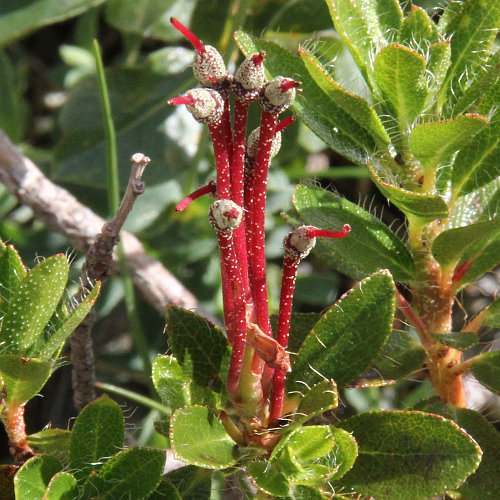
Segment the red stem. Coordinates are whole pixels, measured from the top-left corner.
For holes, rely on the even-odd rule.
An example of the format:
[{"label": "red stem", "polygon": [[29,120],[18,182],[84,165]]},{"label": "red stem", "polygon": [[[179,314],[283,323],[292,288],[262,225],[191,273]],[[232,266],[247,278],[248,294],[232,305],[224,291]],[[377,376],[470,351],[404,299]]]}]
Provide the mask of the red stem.
[{"label": "red stem", "polygon": [[214,151],[217,175],[217,191],[218,199],[231,199],[231,191],[230,172],[228,151],[225,136],[221,124],[220,119],[218,122],[208,125],[212,139]]},{"label": "red stem", "polygon": [[209,183],[196,190],[185,198],[180,202],[179,202],[175,208],[176,211],[181,212],[195,200],[200,197],[206,194],[216,194],[216,185],[214,181],[210,181]]},{"label": "red stem", "polygon": [[224,109],[221,121],[222,132],[224,136],[227,150],[229,159],[233,159],[233,142],[231,122],[230,109],[230,100],[228,95],[224,95]]},{"label": "red stem", "polygon": [[291,115],[282,120],[277,124],[275,134],[276,134],[284,129],[289,126],[296,121],[296,117],[295,115]]},{"label": "red stem", "polygon": [[170,20],[171,24],[183,35],[189,40],[197,52],[201,53],[205,53],[205,48],[197,36],[188,29],[175,18],[171,16]]},{"label": "red stem", "polygon": [[[284,260],[283,269],[279,310],[277,340],[280,345],[285,348],[287,347],[290,327],[290,323],[297,271],[300,259],[285,256]],[[274,373],[273,384],[273,394],[271,403],[269,423],[279,419],[283,408],[285,385],[285,372],[276,368]]]},{"label": "red stem", "polygon": [[13,405],[5,405],[2,411],[1,418],[4,424],[9,440],[9,450],[17,463],[22,464],[36,454],[28,444],[24,416],[25,408],[25,404],[19,406]]},{"label": "red stem", "polygon": [[350,232],[351,228],[348,224],[345,224],[341,230],[339,231],[322,230],[314,227],[310,227],[307,232],[307,236],[311,238],[322,237],[337,238],[342,238]]}]

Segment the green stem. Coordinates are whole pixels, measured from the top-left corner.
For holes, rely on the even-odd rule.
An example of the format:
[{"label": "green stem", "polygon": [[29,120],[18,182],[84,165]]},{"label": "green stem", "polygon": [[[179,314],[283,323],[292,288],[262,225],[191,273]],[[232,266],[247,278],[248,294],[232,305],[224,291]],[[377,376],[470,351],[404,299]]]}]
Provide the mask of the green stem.
[{"label": "green stem", "polygon": [[[99,95],[104,127],[106,146],[106,161],[109,211],[111,218],[118,209],[120,202],[119,175],[118,166],[116,136],[103,64],[98,41],[94,39],[94,53],[96,60],[96,67]],[[134,344],[138,351],[142,361],[144,373],[151,374],[151,366],[148,345],[137,314],[137,306],[132,282],[127,264],[124,250],[120,241],[117,246],[124,291],[124,296],[127,313],[131,326],[131,332]]]},{"label": "green stem", "polygon": [[162,414],[170,416],[171,414],[171,409],[152,399],[141,395],[133,391],[128,390],[111,384],[96,382],[94,386],[100,389],[123,397],[136,402],[145,406],[153,410],[156,410]]}]

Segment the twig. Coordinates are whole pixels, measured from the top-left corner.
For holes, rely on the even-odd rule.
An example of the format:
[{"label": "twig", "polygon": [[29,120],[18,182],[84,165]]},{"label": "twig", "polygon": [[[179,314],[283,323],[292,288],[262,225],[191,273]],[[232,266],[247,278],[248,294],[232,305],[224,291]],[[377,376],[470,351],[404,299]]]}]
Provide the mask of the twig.
[{"label": "twig", "polygon": [[[28,206],[33,210],[35,217],[43,222],[51,229],[63,234],[76,249],[84,252],[88,251],[96,234],[100,232],[105,221],[79,202],[76,198],[67,191],[48,180],[35,164],[16,149],[2,130],[0,130],[0,180],[16,197],[24,205]],[[167,304],[174,304],[192,310],[209,317],[203,310],[195,297],[159,262],[145,253],[142,245],[135,236],[123,230],[121,237],[133,281],[136,288],[151,305],[163,315]],[[119,271],[118,259],[115,251],[113,255],[112,268]]]},{"label": "twig", "polygon": [[[111,273],[111,267],[114,248],[118,244],[120,231],[138,196],[144,192],[144,184],[141,179],[144,171],[150,159],[139,152],[131,157],[131,171],[126,190],[121,203],[112,221],[105,223],[86,254],[86,259],[82,269],[81,288],[77,294],[78,297],[85,295],[90,287],[94,286],[96,281],[104,281]],[[94,356],[92,344],[91,330],[96,316],[94,307],[71,335],[71,356],[73,368],[72,377],[75,407],[80,410],[87,404],[94,400],[96,396],[94,386],[96,379],[95,375]]]}]

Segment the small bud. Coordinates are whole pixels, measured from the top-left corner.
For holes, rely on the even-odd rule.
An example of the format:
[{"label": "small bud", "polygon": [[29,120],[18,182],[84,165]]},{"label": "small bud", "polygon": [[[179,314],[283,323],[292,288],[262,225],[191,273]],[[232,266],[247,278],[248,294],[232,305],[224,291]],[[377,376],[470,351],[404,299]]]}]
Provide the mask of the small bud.
[{"label": "small bud", "polygon": [[352,228],[346,223],[340,231],[334,231],[322,230],[312,226],[301,226],[286,236],[284,241],[285,257],[300,260],[304,259],[314,247],[316,243],[316,237],[326,237],[339,239],[346,237]]},{"label": "small bud", "polygon": [[239,67],[234,77],[233,86],[233,91],[237,99],[244,102],[255,100],[258,98],[260,92],[267,81],[262,63],[265,55],[263,51],[258,54],[255,54],[246,58]]},{"label": "small bud", "polygon": [[242,218],[243,211],[242,208],[231,200],[224,199],[220,200],[216,200],[211,206],[209,210],[209,216],[208,214],[209,222],[216,231],[226,232],[231,231],[240,225]]},{"label": "small bud", "polygon": [[168,101],[168,104],[175,105],[185,104],[190,112],[197,121],[204,124],[212,124],[217,122],[221,119],[224,109],[224,101],[220,94],[216,91],[211,89],[200,89],[192,89],[182,96],[173,98]]},{"label": "small bud", "polygon": [[190,41],[196,51],[193,63],[193,70],[195,77],[200,84],[205,87],[216,87],[222,85],[225,81],[227,77],[227,72],[225,64],[221,55],[213,46],[207,45],[203,45],[196,35],[189,30],[176,19],[171,16],[170,20],[173,26]]},{"label": "small bud", "polygon": [[280,113],[286,110],[290,106],[294,99],[296,94],[296,89],[301,83],[292,79],[278,76],[264,86],[261,95],[261,105],[266,111]]},{"label": "small bud", "polygon": [[[251,132],[248,137],[247,142],[247,156],[250,158],[254,158],[257,156],[259,139],[260,133],[260,126]],[[269,159],[273,159],[278,153],[280,149],[281,145],[281,132],[277,132],[275,136],[272,143]]]}]

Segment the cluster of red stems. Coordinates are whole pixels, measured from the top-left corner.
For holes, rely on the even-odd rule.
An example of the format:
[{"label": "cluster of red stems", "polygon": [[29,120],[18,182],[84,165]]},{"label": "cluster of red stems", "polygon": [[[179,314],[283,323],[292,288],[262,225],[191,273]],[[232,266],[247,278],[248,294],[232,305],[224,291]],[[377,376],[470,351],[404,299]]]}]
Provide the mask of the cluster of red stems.
[{"label": "cluster of red stems", "polygon": [[[228,73],[222,57],[214,47],[202,44],[200,40],[173,17],[170,22],[191,42],[195,50],[193,72],[200,86],[168,101],[172,105],[184,104],[198,122],[208,125],[213,144],[216,167],[216,180],[197,190],[177,205],[176,209],[181,212],[195,199],[204,194],[213,194],[217,200],[210,207],[209,220],[217,234],[220,254],[224,315],[227,337],[232,349],[227,381],[228,396],[246,417],[258,418],[262,423],[275,424],[284,411],[285,374],[291,369],[287,348],[294,288],[299,261],[309,254],[318,237],[343,238],[351,229],[347,224],[338,232],[321,230],[312,226],[302,226],[287,235],[284,241],[284,261],[277,334],[275,340],[270,326],[266,272],[264,223],[269,161],[280,151],[281,131],[296,119],[291,115],[278,123],[278,117],[293,101],[300,82],[280,76],[268,81],[263,66],[264,52],[248,56],[233,75]],[[258,102],[262,109],[260,126],[246,137],[248,108],[252,101]],[[234,101],[233,117],[231,118],[231,93]]]}]

